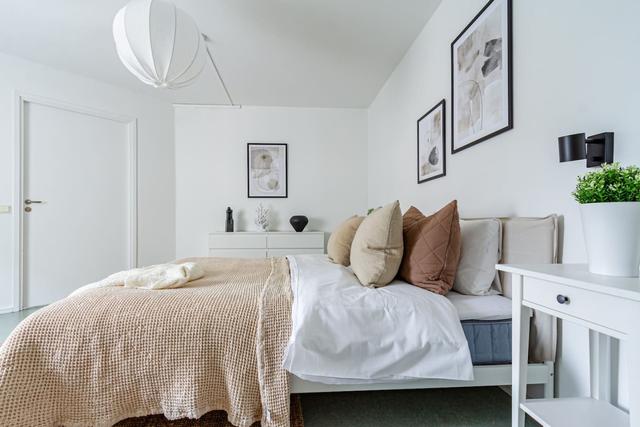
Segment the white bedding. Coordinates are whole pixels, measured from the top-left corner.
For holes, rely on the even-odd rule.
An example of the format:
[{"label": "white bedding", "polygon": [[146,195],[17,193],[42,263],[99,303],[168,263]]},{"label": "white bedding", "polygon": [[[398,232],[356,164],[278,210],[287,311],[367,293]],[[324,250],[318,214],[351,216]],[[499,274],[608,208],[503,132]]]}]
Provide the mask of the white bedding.
[{"label": "white bedding", "polygon": [[283,364],[284,368],[300,378],[327,383],[364,383],[426,378],[473,380],[473,370],[467,343],[456,310],[447,298],[397,280],[384,287],[373,289],[362,286],[350,269],[330,262],[325,255],[289,256],[292,289],[294,297],[292,309],[292,332],[286,351]]},{"label": "white bedding", "polygon": [[508,298],[498,295],[487,295],[483,296],[465,295],[452,291],[445,295],[456,309],[461,320],[503,320],[512,318],[512,301]]}]

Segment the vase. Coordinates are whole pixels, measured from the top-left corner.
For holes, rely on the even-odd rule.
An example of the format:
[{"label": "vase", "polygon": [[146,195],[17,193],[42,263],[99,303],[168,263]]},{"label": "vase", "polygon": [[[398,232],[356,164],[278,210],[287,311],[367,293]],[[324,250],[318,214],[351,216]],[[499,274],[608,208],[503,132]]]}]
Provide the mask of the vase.
[{"label": "vase", "polygon": [[306,216],[302,215],[295,215],[290,218],[290,223],[296,232],[302,232],[308,223],[308,219]]},{"label": "vase", "polygon": [[611,202],[609,203],[596,203],[580,204],[580,210],[590,273],[612,276],[629,277],[638,277],[640,262],[640,202]]},{"label": "vase", "polygon": [[269,208],[265,208],[260,202],[256,210],[256,217],[254,221],[257,226],[258,226],[259,230],[263,232],[267,232],[269,227],[269,217],[270,213]]},{"label": "vase", "polygon": [[227,232],[233,232],[234,230],[234,226],[233,213],[232,209],[229,206],[226,211],[226,215],[225,230]]}]

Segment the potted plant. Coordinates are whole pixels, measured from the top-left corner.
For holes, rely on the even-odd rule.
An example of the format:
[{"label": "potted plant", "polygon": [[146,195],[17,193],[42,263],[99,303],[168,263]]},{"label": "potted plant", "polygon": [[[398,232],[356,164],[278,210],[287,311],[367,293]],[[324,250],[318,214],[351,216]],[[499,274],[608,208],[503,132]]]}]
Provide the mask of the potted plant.
[{"label": "potted plant", "polygon": [[636,166],[623,167],[618,163],[603,165],[601,169],[586,174],[578,179],[576,189],[572,194],[579,203],[590,272],[604,275],[630,277],[638,277],[640,261],[640,168]]}]

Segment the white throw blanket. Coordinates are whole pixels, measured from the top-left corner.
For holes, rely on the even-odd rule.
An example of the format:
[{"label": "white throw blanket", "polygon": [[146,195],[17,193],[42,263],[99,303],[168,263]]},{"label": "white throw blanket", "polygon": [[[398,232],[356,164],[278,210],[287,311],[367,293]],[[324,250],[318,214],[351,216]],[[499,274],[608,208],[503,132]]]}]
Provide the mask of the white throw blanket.
[{"label": "white throw blanket", "polygon": [[191,262],[179,264],[160,264],[118,272],[113,274],[102,280],[82,287],[73,292],[72,295],[88,289],[123,286],[131,288],[154,289],[152,290],[175,288],[180,287],[191,281],[204,277],[204,271],[197,263]]}]

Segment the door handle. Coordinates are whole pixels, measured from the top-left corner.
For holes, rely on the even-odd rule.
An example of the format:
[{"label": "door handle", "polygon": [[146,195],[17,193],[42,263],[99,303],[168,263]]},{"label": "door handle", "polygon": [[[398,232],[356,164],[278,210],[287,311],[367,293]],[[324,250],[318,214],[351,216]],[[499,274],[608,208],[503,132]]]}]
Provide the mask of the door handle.
[{"label": "door handle", "polygon": [[34,204],[40,204],[44,203],[44,201],[36,200],[27,199],[23,202],[27,205]]}]

